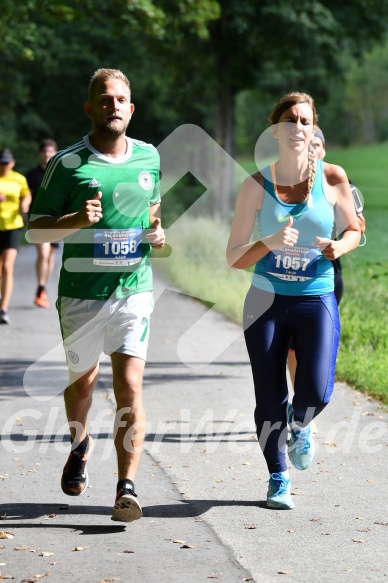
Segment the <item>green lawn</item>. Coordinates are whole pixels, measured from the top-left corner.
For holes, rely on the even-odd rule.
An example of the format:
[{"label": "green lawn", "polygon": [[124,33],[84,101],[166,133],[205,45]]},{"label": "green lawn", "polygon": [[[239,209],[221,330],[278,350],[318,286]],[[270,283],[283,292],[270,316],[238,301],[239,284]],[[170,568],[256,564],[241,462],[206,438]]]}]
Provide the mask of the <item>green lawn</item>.
[{"label": "green lawn", "polygon": [[[365,215],[367,223],[367,244],[343,258],[345,292],[340,307],[342,332],[336,377],[388,404],[387,366],[388,340],[388,196],[386,192],[386,169],[388,158],[388,145],[374,146],[332,150],[325,160],[344,166],[348,175],[361,191],[365,201]],[[225,259],[225,250],[230,226],[207,217],[194,220],[181,221],[169,230],[168,238],[173,250],[170,261],[159,262],[166,275],[185,292],[215,304],[216,309],[235,321],[240,322],[244,298],[249,285],[250,277],[249,273],[229,268]],[[249,172],[257,171],[254,162],[240,159],[240,163]]]}]

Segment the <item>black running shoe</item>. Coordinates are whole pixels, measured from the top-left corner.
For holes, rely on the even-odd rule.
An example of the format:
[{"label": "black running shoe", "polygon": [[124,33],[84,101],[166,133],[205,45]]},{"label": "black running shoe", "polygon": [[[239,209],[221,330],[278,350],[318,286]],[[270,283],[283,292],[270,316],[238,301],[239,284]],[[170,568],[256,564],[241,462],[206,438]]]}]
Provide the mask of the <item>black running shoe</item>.
[{"label": "black running shoe", "polygon": [[86,453],[82,455],[75,451],[71,451],[66,464],[63,470],[61,485],[62,490],[66,495],[73,496],[80,496],[88,486],[88,474],[86,468],[86,463],[93,447],[93,441],[90,435],[88,437],[88,447]]},{"label": "black running shoe", "polygon": [[10,318],[7,311],[6,311],[2,309],[0,311],[0,324],[9,324],[11,323]]},{"label": "black running shoe", "polygon": [[111,519],[115,521],[130,522],[140,519],[142,516],[142,509],[135,493],[131,488],[121,488],[117,494],[112,516]]}]

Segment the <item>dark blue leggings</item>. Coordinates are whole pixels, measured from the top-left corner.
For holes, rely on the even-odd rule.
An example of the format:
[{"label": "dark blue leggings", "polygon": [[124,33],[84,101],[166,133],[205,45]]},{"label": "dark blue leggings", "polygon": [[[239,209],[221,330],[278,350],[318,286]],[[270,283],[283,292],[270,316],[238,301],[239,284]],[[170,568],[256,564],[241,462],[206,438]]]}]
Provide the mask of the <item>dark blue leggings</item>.
[{"label": "dark blue leggings", "polygon": [[337,302],[333,292],[319,296],[288,296],[271,294],[252,286],[248,292],[244,308],[244,333],[252,369],[256,400],[255,419],[257,434],[270,473],[286,471],[286,440],[287,436],[286,411],[288,392],[286,368],[290,337],[294,338],[297,365],[293,403],[295,420],[305,426],[322,411],[330,399],[334,386],[334,377],[340,330]]}]

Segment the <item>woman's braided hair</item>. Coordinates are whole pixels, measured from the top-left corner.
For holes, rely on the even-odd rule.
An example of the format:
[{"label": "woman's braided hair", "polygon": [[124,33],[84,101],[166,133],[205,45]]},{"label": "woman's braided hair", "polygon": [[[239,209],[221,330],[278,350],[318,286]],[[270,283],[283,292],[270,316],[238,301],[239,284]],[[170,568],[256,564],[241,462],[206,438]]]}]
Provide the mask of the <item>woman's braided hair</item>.
[{"label": "woman's braided hair", "polygon": [[[283,113],[295,104],[302,103],[307,103],[311,108],[313,115],[313,125],[316,126],[318,121],[318,117],[313,99],[308,93],[294,92],[290,92],[281,98],[274,107],[269,120],[270,124],[274,125],[278,123]],[[303,202],[306,202],[310,207],[312,204],[312,199],[311,195],[314,184],[316,172],[316,160],[312,146],[309,144],[308,151],[308,161],[309,171],[307,192]]]}]

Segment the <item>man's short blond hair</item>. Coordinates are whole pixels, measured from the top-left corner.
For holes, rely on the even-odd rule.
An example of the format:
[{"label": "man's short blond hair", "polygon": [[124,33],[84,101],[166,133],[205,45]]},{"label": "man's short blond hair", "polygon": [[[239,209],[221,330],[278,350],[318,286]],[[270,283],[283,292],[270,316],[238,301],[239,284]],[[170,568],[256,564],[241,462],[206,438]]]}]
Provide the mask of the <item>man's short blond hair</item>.
[{"label": "man's short blond hair", "polygon": [[128,79],[125,74],[121,71],[116,69],[100,68],[94,72],[90,80],[88,91],[89,100],[90,102],[95,86],[101,81],[105,81],[113,79],[119,80],[123,82],[127,86],[130,94],[130,83]]}]

